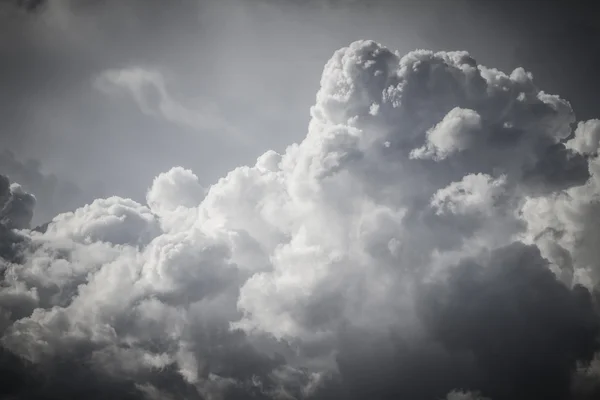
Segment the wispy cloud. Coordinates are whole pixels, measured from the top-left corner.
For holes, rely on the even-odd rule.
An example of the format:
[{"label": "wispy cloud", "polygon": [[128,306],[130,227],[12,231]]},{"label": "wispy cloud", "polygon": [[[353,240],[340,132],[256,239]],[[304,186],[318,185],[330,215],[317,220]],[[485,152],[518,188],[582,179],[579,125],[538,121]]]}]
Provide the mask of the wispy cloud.
[{"label": "wispy cloud", "polygon": [[228,140],[245,141],[244,135],[225,118],[222,112],[215,103],[201,99],[196,99],[190,104],[185,104],[174,97],[169,90],[165,75],[158,70],[140,67],[131,67],[127,68],[106,70],[95,79],[94,84],[96,88],[109,95],[118,95],[124,93],[130,95],[143,114],[157,118],[160,118],[182,127],[207,134],[218,135]]}]

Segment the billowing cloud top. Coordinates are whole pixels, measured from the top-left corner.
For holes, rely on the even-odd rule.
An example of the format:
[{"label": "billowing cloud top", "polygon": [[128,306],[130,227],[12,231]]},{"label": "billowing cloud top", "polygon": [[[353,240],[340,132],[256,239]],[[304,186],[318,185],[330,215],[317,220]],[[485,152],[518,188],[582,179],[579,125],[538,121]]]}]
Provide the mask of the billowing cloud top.
[{"label": "billowing cloud top", "polygon": [[537,89],[530,74],[520,68],[508,74],[479,65],[467,53],[418,51],[401,56],[372,41],[358,41],[336,52],[325,66],[306,138],[280,154],[269,150],[253,166],[238,167],[209,188],[203,188],[192,171],[177,167],[157,177],[148,191],[146,205],[118,197],[97,200],[73,212],[59,215],[43,229],[12,231],[28,227],[34,199],[3,179],[5,220],[0,305],[3,360],[19,379],[7,391],[18,398],[41,397],[55,391],[68,398],[95,396],[222,399],[255,398],[439,399],[544,399],[591,398],[599,393],[596,353],[599,324],[595,286],[600,278],[597,244],[600,234],[594,217],[598,211],[598,121],[581,122],[573,132],[574,114],[567,101]]},{"label": "billowing cloud top", "polygon": [[15,183],[11,184],[8,178],[4,176],[0,176],[0,223],[9,228],[20,229],[28,228],[32,218],[35,204],[35,197],[25,192],[19,184]]}]

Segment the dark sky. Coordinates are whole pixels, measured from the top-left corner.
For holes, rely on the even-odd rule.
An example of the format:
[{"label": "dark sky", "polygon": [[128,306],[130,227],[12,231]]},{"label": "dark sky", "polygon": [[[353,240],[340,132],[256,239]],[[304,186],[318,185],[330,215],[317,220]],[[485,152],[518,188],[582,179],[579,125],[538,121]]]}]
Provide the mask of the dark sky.
[{"label": "dark sky", "polygon": [[579,119],[583,120],[597,118],[600,102],[598,97],[591,88],[597,87],[600,79],[596,72],[600,66],[600,27],[598,23],[599,12],[590,1],[579,0],[571,2],[559,1],[538,2],[533,1],[511,2],[472,2],[474,9],[494,16],[493,18],[508,26],[514,32],[508,36],[514,47],[513,53],[512,66],[522,66],[533,72],[534,76],[540,87],[551,93],[557,93],[570,101]]}]

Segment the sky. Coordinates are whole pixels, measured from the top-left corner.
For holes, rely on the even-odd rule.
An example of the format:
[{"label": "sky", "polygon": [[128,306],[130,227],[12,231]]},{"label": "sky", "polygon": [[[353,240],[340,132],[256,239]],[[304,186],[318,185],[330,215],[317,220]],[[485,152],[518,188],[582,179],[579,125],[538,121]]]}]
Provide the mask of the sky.
[{"label": "sky", "polygon": [[[251,162],[269,148],[281,152],[286,146],[303,138],[324,63],[335,50],[359,39],[370,38],[404,53],[419,48],[438,50],[468,50],[483,64],[509,71],[521,65],[534,72],[541,85],[573,102],[582,119],[594,117],[595,98],[579,79],[595,79],[598,54],[593,25],[578,21],[590,13],[576,12],[577,1],[568,6],[548,5],[542,8],[528,2],[418,1],[323,1],[249,0],[245,1],[153,0],[7,1],[2,2],[0,36],[2,94],[2,164],[0,172],[12,175],[28,189],[47,198],[36,208],[35,223],[45,223],[58,212],[68,211],[98,197],[114,194],[143,200],[148,180],[175,164],[194,170],[206,186],[234,167]],[[42,179],[39,174],[54,176],[56,183]]]},{"label": "sky", "polygon": [[0,3],[0,296],[0,365],[3,399],[303,399],[588,400],[600,396],[600,279],[598,227],[600,115],[597,96],[600,32],[585,2],[472,1],[248,0],[6,0]]}]

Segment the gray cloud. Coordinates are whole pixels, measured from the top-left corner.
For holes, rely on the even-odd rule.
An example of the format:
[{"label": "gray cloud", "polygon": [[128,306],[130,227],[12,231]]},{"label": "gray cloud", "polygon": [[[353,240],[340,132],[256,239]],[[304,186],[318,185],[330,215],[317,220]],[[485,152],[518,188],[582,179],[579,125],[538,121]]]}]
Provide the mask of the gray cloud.
[{"label": "gray cloud", "polygon": [[[1,10],[0,47],[4,62],[0,65],[3,144],[18,154],[4,153],[1,172],[23,185],[21,189],[6,180],[0,228],[0,294],[1,370],[11,378],[1,385],[2,394],[22,398],[363,399],[593,399],[597,393],[597,232],[594,224],[598,198],[596,120],[573,124],[587,112],[576,92],[569,89],[567,100],[546,93],[557,79],[519,68],[507,74],[478,63],[512,70],[513,36],[560,22],[554,17],[534,18],[528,6],[506,25],[471,2],[412,2],[173,1],[92,1],[18,2]],[[399,49],[396,54],[375,42],[361,41],[330,54],[358,37],[375,37]],[[469,48],[472,52],[415,51],[402,56],[414,47]],[[33,216],[33,196],[37,199],[34,223],[52,221],[34,230],[25,229]],[[575,72],[562,74],[562,82],[574,82]]]},{"label": "gray cloud", "polygon": [[475,356],[477,368],[481,371],[483,381],[479,387],[496,399],[567,398],[570,390],[570,379],[577,366],[577,361],[591,361],[597,348],[597,340],[600,324],[590,292],[581,286],[575,286],[571,291],[557,280],[536,248],[515,244],[493,251],[483,263],[477,260],[465,260],[453,270],[447,281],[427,289],[424,293],[424,318],[431,327],[431,332],[452,350],[466,350]]},{"label": "gray cloud", "polygon": [[11,229],[24,229],[29,228],[30,223],[33,216],[33,210],[36,202],[35,197],[25,192],[19,184],[10,184],[9,179],[4,176],[0,175],[0,219],[3,225]]},{"label": "gray cloud", "polygon": [[[514,8],[461,0],[446,1],[330,1],[254,0],[247,1],[161,0],[20,1],[2,1],[0,37],[2,91],[0,101],[3,116],[0,126],[4,146],[14,152],[19,160],[36,159],[44,166],[44,170],[80,187],[85,203],[109,193],[144,201],[145,182],[173,165],[181,164],[194,170],[206,186],[237,165],[251,163],[256,156],[270,148],[282,152],[289,143],[302,139],[324,61],[334,50],[358,38],[370,37],[406,53],[414,48],[467,49],[482,63],[509,70],[522,65],[533,71],[539,85],[563,95],[576,106],[580,119],[594,117],[590,100],[578,78],[593,79],[594,74],[553,72],[547,71],[577,58],[577,66],[570,65],[568,70],[594,70],[587,58],[574,57],[573,48],[583,48],[585,34],[573,39],[578,46],[555,46],[568,37],[559,32],[554,40],[547,32],[583,25],[575,20],[594,13],[574,13],[571,8],[553,3],[541,9],[533,4],[520,4],[518,16],[510,13]],[[168,97],[162,97],[170,112],[171,119],[141,114],[137,104],[124,96],[107,96],[95,88],[94,81],[108,71],[136,70],[157,71],[167,80]],[[526,47],[525,57],[515,57],[515,42]],[[45,215],[46,201],[38,213]],[[545,62],[549,56],[556,62]]]},{"label": "gray cloud", "polygon": [[131,95],[142,112],[147,115],[161,118],[178,125],[197,131],[208,131],[225,137],[227,141],[236,141],[249,145],[248,140],[233,127],[228,124],[222,111],[217,111],[213,105],[202,102],[193,108],[188,107],[179,103],[169,95],[164,76],[160,72],[143,69],[138,67],[119,70],[108,70],[103,72],[96,82],[96,86],[101,90],[110,94],[114,93],[119,90],[125,90]]},{"label": "gray cloud", "polygon": [[[356,1],[300,2],[279,0],[223,1],[176,0],[166,3],[162,0],[12,1],[4,2],[0,35],[2,93],[0,99],[3,116],[0,126],[4,146],[14,152],[19,160],[38,159],[46,171],[81,187],[86,202],[107,194],[96,188],[103,186],[111,193],[143,201],[146,182],[173,165],[182,164],[196,171],[205,186],[237,165],[249,163],[268,148],[283,151],[288,144],[302,139],[324,61],[334,50],[358,38],[369,37],[391,45],[403,54],[415,48],[468,49],[482,62],[509,70],[521,64],[514,61],[515,35],[520,44],[546,42],[543,27],[562,26],[549,10],[558,15],[571,15],[552,5],[541,11],[530,5],[520,5],[519,18],[493,19],[513,8],[499,6],[496,14],[468,1]],[[108,71],[137,70],[159,71],[168,81],[168,95],[163,104],[170,112],[170,120],[141,114],[137,104],[124,96],[107,96],[94,88],[94,81]],[[536,65],[533,71],[543,86],[554,85],[557,76],[545,77],[546,67]],[[562,80],[571,82],[578,74],[559,74]],[[582,108],[576,92],[566,97]],[[563,87],[585,87],[565,83],[555,92],[564,93]],[[235,131],[232,135],[222,134],[225,130]],[[545,18],[534,17],[542,11]]]},{"label": "gray cloud", "polygon": [[[431,399],[491,398],[495,400],[584,398],[594,393],[599,315],[597,311],[594,216],[597,192],[594,122],[586,122],[573,132],[574,113],[567,101],[539,90],[528,73],[519,68],[509,74],[478,64],[467,52],[414,51],[402,56],[373,41],[359,41],[336,51],[324,68],[306,137],[283,152],[267,151],[252,165],[236,168],[207,188],[190,169],[177,167],[155,177],[143,202],[116,196],[96,200],[72,212],[62,213],[41,229],[16,231],[32,213],[32,197],[4,178],[6,198],[14,199],[3,224],[2,284],[0,303],[4,363],[16,373],[15,385],[3,389],[19,398],[57,394],[67,397],[83,396],[98,385],[103,395],[147,398],[258,399],[392,398]],[[84,387],[68,379],[77,364],[87,365],[75,374],[91,384]],[[144,97],[136,100],[153,112],[158,109]],[[548,173],[546,164],[562,173],[558,176]]]},{"label": "gray cloud", "polygon": [[[32,160],[25,162],[20,161],[12,152],[5,150],[0,154],[0,173],[4,174],[14,181],[20,183],[25,191],[32,193],[37,198],[37,205],[33,217],[33,224],[47,223],[55,216],[60,213],[72,210],[82,205],[87,201],[93,200],[87,197],[80,188],[72,182],[59,179],[54,175],[44,173],[39,162]],[[102,195],[102,188],[97,188],[93,191]]]}]

